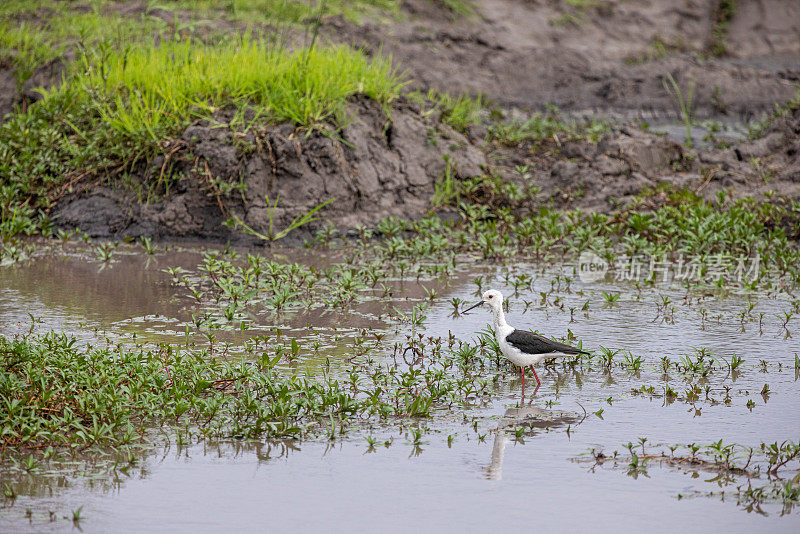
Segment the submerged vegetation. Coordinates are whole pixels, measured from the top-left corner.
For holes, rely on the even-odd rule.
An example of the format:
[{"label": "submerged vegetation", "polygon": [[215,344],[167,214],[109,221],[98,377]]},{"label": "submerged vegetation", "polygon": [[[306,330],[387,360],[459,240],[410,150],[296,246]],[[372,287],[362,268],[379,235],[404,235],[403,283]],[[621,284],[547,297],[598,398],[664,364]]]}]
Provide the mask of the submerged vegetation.
[{"label": "submerged vegetation", "polygon": [[[791,466],[800,458],[800,444],[789,441],[765,443],[752,447],[734,443],[724,443],[722,439],[716,442],[704,445],[692,443],[686,445],[676,444],[665,447],[652,444],[645,448],[647,438],[639,438],[639,443],[628,442],[622,446],[629,451],[626,457],[616,450],[609,455],[595,449],[577,461],[593,463],[590,471],[609,463],[615,468],[625,468],[630,477],[648,476],[648,468],[652,466],[665,467],[682,470],[695,475],[700,471],[718,475],[711,480],[721,491],[700,491],[677,494],[678,499],[702,496],[735,499],[736,504],[749,512],[764,514],[764,504],[779,503],[782,507],[781,515],[790,514],[800,503],[800,475],[791,476]],[[767,481],[759,482],[762,477]]]},{"label": "submerged vegetation", "polygon": [[300,351],[294,339],[288,347],[267,342],[267,337],[255,337],[246,345],[243,360],[215,357],[213,350],[166,345],[151,348],[118,346],[108,349],[84,347],[66,335],[50,334],[16,339],[0,338],[3,370],[0,392],[3,399],[2,421],[3,431],[1,449],[4,454],[46,450],[49,457],[64,449],[75,452],[98,447],[120,447],[142,443],[152,429],[163,426],[182,427],[203,438],[253,438],[300,437],[327,432],[331,419],[340,427],[350,426],[349,418],[357,417],[361,425],[372,416],[381,419],[400,417],[428,417],[434,409],[479,401],[491,392],[489,379],[480,377],[481,366],[464,366],[466,356],[475,364],[476,347],[451,339],[446,344],[440,339],[424,349],[418,340],[410,338],[404,347],[395,346],[393,365],[379,363],[369,355],[379,346],[380,336],[360,342],[362,348],[350,356],[350,368],[346,373],[328,363],[321,376],[290,376],[275,369],[276,363]]}]

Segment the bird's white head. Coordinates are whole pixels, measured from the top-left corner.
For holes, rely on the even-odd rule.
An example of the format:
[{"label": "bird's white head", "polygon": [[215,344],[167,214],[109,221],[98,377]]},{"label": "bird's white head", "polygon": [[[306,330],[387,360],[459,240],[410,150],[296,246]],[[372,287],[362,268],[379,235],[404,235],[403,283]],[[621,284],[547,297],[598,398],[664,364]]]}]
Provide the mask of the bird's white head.
[{"label": "bird's white head", "polygon": [[488,290],[482,294],[482,300],[476,304],[465,310],[461,313],[466,313],[484,304],[488,304],[492,309],[496,316],[502,315],[502,310],[503,296],[501,292],[497,290]]},{"label": "bird's white head", "polygon": [[497,290],[488,290],[482,294],[482,301],[490,306],[493,310],[497,309],[501,309],[503,301],[503,296],[501,292]]}]

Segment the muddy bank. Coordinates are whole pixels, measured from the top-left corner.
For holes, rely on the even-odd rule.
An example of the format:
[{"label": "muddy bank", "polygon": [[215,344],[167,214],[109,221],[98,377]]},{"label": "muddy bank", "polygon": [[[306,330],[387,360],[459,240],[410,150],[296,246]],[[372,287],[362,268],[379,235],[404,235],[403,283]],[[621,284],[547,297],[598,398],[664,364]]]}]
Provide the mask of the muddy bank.
[{"label": "muddy bank", "polygon": [[[507,146],[488,140],[486,125],[468,128],[466,137],[441,122],[437,113],[431,114],[405,99],[396,104],[388,120],[382,108],[365,99],[353,99],[348,112],[357,119],[335,134],[304,133],[287,123],[246,132],[200,121],[164,144],[164,156],[101,176],[83,178],[54,193],[58,199],[49,214],[60,228],[80,228],[95,237],[115,238],[143,236],[172,239],[250,240],[222,223],[235,218],[262,232],[272,216],[276,231],[330,198],[335,201],[318,214],[324,218],[306,229],[305,236],[327,224],[342,229],[373,225],[390,215],[415,219],[429,209],[435,188],[449,165],[458,179],[493,171],[509,180],[522,180],[516,166],[527,166],[527,176],[541,191],[525,208],[535,209],[543,205],[607,212],[626,205],[643,192],[656,191],[665,184],[711,198],[723,188],[736,196],[778,194],[799,198],[798,114],[775,123],[758,141],[727,140],[717,148],[693,150],[628,121],[632,117],[675,116],[676,103],[663,86],[663,77],[670,73],[685,91],[693,82],[695,115],[733,121],[756,117],[797,95],[800,67],[800,6],[788,0],[739,1],[721,36],[717,1],[599,2],[580,7],[554,0],[474,2],[471,16],[456,15],[439,2],[404,0],[397,20],[355,24],[337,16],[324,19],[321,38],[391,54],[401,69],[407,69],[415,88],[486,94],[504,113],[513,107],[522,117],[553,103],[568,116],[615,117],[613,132],[594,142],[553,137]],[[0,67],[0,114],[37,99],[36,87],[49,87],[63,75],[65,57],[38,68],[22,87],[8,58]],[[152,9],[140,1],[113,4],[120,14],[191,23],[193,14]],[[213,31],[240,31],[244,23],[229,21],[221,10]],[[223,124],[232,119],[223,113],[216,119]],[[279,202],[273,211],[266,197]]]},{"label": "muddy bank", "polygon": [[[585,209],[591,211],[607,212],[627,206],[643,193],[675,190],[689,190],[711,201],[721,190],[736,198],[752,197],[763,199],[774,194],[800,200],[800,109],[775,121],[760,139],[718,143],[718,148],[690,149],[660,133],[643,130],[639,125],[630,123],[603,137],[595,144],[584,140],[560,143],[557,139],[550,140],[542,146],[523,143],[516,147],[497,148],[494,156],[505,164],[496,168],[507,180],[520,181],[519,174],[512,170],[516,165],[526,165],[532,170],[531,178],[541,190],[538,201],[554,207]],[[650,199],[657,204],[666,201],[667,196],[662,192]]]},{"label": "muddy bank", "polygon": [[606,1],[586,3],[586,7],[576,7],[559,0],[487,0],[473,3],[474,15],[457,18],[445,9],[426,0],[404,0],[403,9],[409,20],[388,25],[378,24],[355,26],[340,19],[329,24],[328,37],[392,55],[395,61],[410,73],[417,88],[486,94],[503,105],[541,110],[548,103],[566,110],[628,116],[673,116],[676,104],[664,89],[661,79],[670,72],[684,89],[694,80],[696,113],[701,117],[728,115],[749,119],[792,97],[800,74],[800,4],[791,0],[740,1],[723,34],[721,56],[715,57],[711,47],[720,23],[714,13],[719,0],[667,0],[655,2]]},{"label": "muddy bank", "polygon": [[[378,104],[360,97],[349,104],[357,118],[334,137],[317,132],[307,135],[287,123],[246,134],[199,121],[170,143],[169,156],[139,167],[129,177],[106,179],[81,185],[60,200],[52,214],[59,227],[79,228],[95,237],[117,238],[141,236],[246,241],[251,238],[222,224],[234,216],[258,231],[266,230],[272,209],[266,200],[280,198],[273,215],[276,231],[328,199],[335,201],[318,213],[323,217],[298,235],[304,237],[328,224],[343,231],[361,225],[370,227],[389,216],[415,219],[430,210],[436,184],[442,181],[448,164],[457,180],[491,172],[522,185],[535,185],[541,191],[522,208],[534,210],[542,206],[604,212],[623,208],[649,193],[654,207],[668,200],[664,191],[687,190],[711,200],[722,190],[737,198],[751,196],[762,199],[774,194],[800,200],[800,110],[776,121],[759,140],[720,144],[721,148],[689,149],[663,134],[647,131],[632,123],[617,128],[594,143],[587,140],[560,141],[557,136],[544,140],[525,142],[508,147],[475,135],[475,127],[467,138],[441,123],[438,116],[422,114],[416,105],[405,101],[396,104],[389,120]],[[524,176],[517,171],[520,165],[528,168]]]},{"label": "muddy bank", "polygon": [[222,224],[234,216],[260,232],[265,230],[272,211],[266,197],[278,202],[272,214],[276,232],[329,198],[335,200],[318,213],[323,218],[309,228],[318,230],[324,223],[341,229],[373,224],[390,215],[411,218],[421,215],[429,206],[435,183],[443,177],[448,163],[456,176],[468,177],[480,174],[487,163],[483,152],[434,116],[423,116],[413,104],[404,101],[394,105],[389,119],[379,104],[361,96],[350,101],[348,115],[354,117],[350,124],[331,134],[301,132],[288,123],[253,132],[235,131],[202,121],[185,129],[181,137],[170,141],[167,157],[159,157],[129,174],[81,185],[61,199],[52,214],[59,227],[79,228],[95,237],[153,236],[159,238],[186,237],[242,240],[244,235]]}]

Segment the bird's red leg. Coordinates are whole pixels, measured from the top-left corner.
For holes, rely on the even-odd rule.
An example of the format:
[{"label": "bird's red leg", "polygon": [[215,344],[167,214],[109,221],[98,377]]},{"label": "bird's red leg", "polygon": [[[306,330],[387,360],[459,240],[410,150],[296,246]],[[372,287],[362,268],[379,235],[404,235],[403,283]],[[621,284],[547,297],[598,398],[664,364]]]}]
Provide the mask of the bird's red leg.
[{"label": "bird's red leg", "polygon": [[521,366],[520,368],[521,372],[521,376],[523,384],[523,389],[525,386],[525,368]]},{"label": "bird's red leg", "polygon": [[530,366],[530,367],[533,372],[535,377],[537,381],[537,388],[541,383],[539,378],[537,374],[533,365]]}]

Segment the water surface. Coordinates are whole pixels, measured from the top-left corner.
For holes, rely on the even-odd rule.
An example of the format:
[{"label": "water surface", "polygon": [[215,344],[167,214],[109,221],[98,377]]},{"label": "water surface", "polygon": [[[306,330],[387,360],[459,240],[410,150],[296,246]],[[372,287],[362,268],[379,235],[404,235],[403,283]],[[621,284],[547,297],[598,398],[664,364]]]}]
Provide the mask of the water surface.
[{"label": "water surface", "polygon": [[[584,461],[591,449],[627,453],[622,444],[645,437],[648,452],[662,450],[669,444],[707,444],[721,439],[750,446],[766,442],[800,439],[800,398],[793,354],[800,351],[795,318],[784,327],[776,315],[791,308],[788,299],[766,294],[712,291],[693,295],[691,304],[684,304],[685,290],[660,286],[640,292],[629,286],[603,282],[585,285],[578,280],[541,300],[556,276],[570,271],[517,264],[511,271],[537,277],[531,290],[510,297],[509,323],[562,338],[570,330],[589,350],[604,347],[629,351],[644,361],[638,372],[583,363],[538,370],[543,384],[534,397],[529,386],[523,399],[519,377],[512,368],[505,372],[491,404],[438,410],[432,418],[394,421],[354,430],[336,441],[199,443],[184,447],[162,441],[128,475],[90,469],[79,460],[60,475],[28,475],[15,501],[5,500],[0,511],[0,531],[68,531],[74,524],[62,517],[83,505],[81,529],[87,532],[288,530],[351,531],[355,528],[384,530],[505,531],[710,531],[797,532],[800,524],[797,511],[781,516],[782,506],[768,503],[760,513],[744,511],[733,498],[703,497],[702,493],[722,491],[710,473],[652,465],[636,478],[621,468]],[[195,268],[202,252],[188,247],[149,259],[139,254],[120,254],[107,266],[82,253],[53,251],[25,263],[0,269],[0,327],[8,336],[31,329],[30,312],[37,320],[33,329],[68,331],[87,343],[102,343],[105,338],[180,342],[196,306],[163,270],[167,267]],[[307,340],[319,335],[327,340],[328,351],[308,362],[312,369],[326,357],[347,354],[333,339],[333,331],[353,334],[366,325],[400,338],[409,328],[392,322],[383,301],[372,299],[347,310],[317,310],[306,314],[277,316],[251,311],[254,331],[229,331],[227,341],[234,345],[259,331],[277,328]],[[474,276],[484,275],[486,285],[509,292],[503,267],[464,267],[454,281],[432,281],[441,296],[427,311],[423,334],[472,340],[491,321],[488,311],[479,309],[466,316],[453,316],[450,297],[475,302]],[[728,360],[734,353],[746,359],[737,378],[714,372],[707,381],[659,372],[658,361],[664,355],[675,361],[701,347]],[[711,400],[667,402],[661,393],[665,384],[682,393],[692,382],[711,387]],[[417,284],[397,285],[392,306],[420,302],[425,294]],[[674,323],[662,319],[655,303],[667,295],[675,304]],[[748,302],[755,302],[754,314],[765,313],[761,322],[739,318]],[[601,291],[621,291],[619,305],[605,306]],[[425,428],[421,444],[413,445],[410,428]],[[643,386],[653,386],[656,395],[631,393]],[[372,451],[366,445],[367,434],[380,440]],[[588,299],[590,311],[570,313],[569,307],[579,310]],[[720,402],[728,386],[731,403]],[[759,394],[768,383],[770,395]],[[553,305],[559,296],[565,307]]]}]

